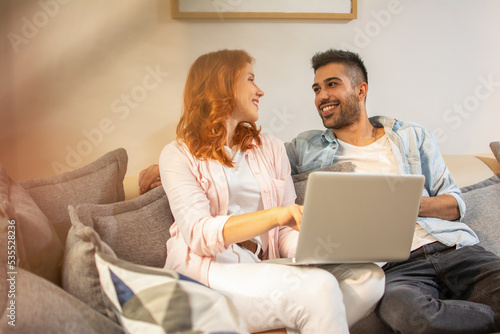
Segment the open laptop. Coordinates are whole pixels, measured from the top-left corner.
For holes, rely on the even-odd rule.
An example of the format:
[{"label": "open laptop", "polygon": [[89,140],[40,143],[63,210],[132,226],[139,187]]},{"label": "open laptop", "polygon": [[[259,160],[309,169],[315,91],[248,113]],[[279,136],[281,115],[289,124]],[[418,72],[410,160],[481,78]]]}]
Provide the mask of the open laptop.
[{"label": "open laptop", "polygon": [[304,208],[295,259],[275,259],[267,262],[302,265],[324,263],[353,263],[382,262],[406,260],[409,256],[425,179],[423,175],[402,175],[326,172],[312,172],[308,178],[305,195]]}]

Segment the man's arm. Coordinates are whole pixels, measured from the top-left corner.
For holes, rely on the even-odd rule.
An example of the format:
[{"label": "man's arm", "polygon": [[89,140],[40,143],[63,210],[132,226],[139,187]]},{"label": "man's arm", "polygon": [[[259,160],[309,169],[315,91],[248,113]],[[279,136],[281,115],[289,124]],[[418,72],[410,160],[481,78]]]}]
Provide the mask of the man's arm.
[{"label": "man's arm", "polygon": [[452,221],[460,218],[460,213],[457,201],[454,196],[448,195],[441,195],[434,197],[422,197],[419,212],[419,216],[424,217],[440,218],[440,219]]},{"label": "man's arm", "polygon": [[423,196],[419,212],[420,217],[436,218],[451,221],[458,220],[463,217],[465,210],[465,205],[459,188],[445,164],[445,162],[441,155],[438,144],[432,133],[426,129],[422,128],[422,132],[417,134],[419,135],[421,142],[419,150],[422,172],[426,178],[426,190],[428,197]]},{"label": "man's arm", "polygon": [[160,176],[159,167],[156,163],[148,167],[140,172],[139,179],[140,194],[143,194],[152,189],[156,187],[161,185],[161,181]]}]

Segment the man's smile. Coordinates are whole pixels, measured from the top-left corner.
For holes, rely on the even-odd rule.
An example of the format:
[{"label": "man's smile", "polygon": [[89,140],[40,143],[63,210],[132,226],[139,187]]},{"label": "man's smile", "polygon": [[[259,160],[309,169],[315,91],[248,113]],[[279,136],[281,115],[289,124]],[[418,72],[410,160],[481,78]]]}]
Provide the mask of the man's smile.
[{"label": "man's smile", "polygon": [[329,102],[325,102],[320,105],[319,108],[321,111],[323,116],[327,116],[333,113],[336,108],[340,105],[340,103],[339,101],[335,102],[327,101]]}]

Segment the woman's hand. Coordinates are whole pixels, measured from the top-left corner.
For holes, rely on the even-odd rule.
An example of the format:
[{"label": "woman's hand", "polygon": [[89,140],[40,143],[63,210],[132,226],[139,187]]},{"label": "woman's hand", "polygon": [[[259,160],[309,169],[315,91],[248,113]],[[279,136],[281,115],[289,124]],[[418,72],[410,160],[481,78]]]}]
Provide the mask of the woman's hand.
[{"label": "woman's hand", "polygon": [[280,207],[281,212],[277,216],[277,224],[280,226],[288,226],[298,231],[300,230],[303,209],[303,205],[294,204],[286,207]]},{"label": "woman's hand", "polygon": [[143,194],[152,189],[161,185],[162,184],[160,178],[159,165],[153,164],[148,167],[140,172],[139,177],[139,185],[140,193]]},{"label": "woman's hand", "polygon": [[300,230],[303,206],[295,204],[285,207],[274,207],[269,209],[233,216],[230,217],[226,222],[223,229],[223,235],[226,246],[233,243],[241,242],[262,234],[278,226],[288,226],[296,230]]}]

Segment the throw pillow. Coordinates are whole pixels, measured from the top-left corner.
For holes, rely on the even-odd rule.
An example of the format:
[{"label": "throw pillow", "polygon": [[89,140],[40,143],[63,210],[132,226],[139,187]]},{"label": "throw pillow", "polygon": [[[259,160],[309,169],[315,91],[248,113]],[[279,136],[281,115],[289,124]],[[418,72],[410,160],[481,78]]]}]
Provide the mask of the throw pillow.
[{"label": "throw pillow", "polygon": [[174,220],[170,211],[168,200],[162,187],[157,187],[143,195],[128,201],[104,205],[84,204],[77,207],[78,214],[82,223],[95,229],[103,241],[113,249],[118,258],[138,264],[162,268],[166,259],[166,242],[170,236],[169,229]]},{"label": "throw pillow", "polygon": [[112,249],[106,244],[102,242],[97,232],[90,227],[81,223],[76,211],[74,207],[70,205],[68,209],[72,225],[68,235],[62,272],[62,287],[67,291],[94,309],[107,316],[115,320],[113,312],[110,312],[107,304],[107,300],[100,286],[99,277],[95,263],[94,255],[96,251],[113,256],[115,255]]},{"label": "throw pillow", "polygon": [[490,142],[490,147],[495,157],[500,164],[500,141]]},{"label": "throw pillow", "polygon": [[[63,246],[58,238],[56,233],[46,217],[23,187],[8,176],[4,167],[0,165],[0,202],[2,221],[14,227],[13,232],[9,232],[7,226],[2,228],[0,237],[7,242],[9,233],[14,233],[15,237],[14,244],[16,248],[14,256],[18,267],[23,268],[60,286],[60,271],[59,266],[63,257]],[[1,251],[7,253],[7,247]],[[15,268],[7,271],[15,271]]]},{"label": "throw pillow", "polygon": [[[10,300],[15,300],[14,309],[3,308],[0,312],[0,333],[79,333],[94,334],[98,333],[115,334],[124,334],[123,329],[115,322],[107,318],[58,287],[39,276],[19,268],[15,277],[15,297]],[[15,318],[9,316],[15,313]],[[10,320],[15,322],[9,324]]]},{"label": "throw pillow", "polygon": [[498,225],[500,224],[500,206],[498,205],[500,196],[500,173],[494,177],[482,182],[483,186],[479,186],[463,193],[463,197],[466,204],[466,211],[463,222],[470,226],[476,233],[480,240],[480,245],[496,254],[500,257],[500,230]]},{"label": "throw pillow", "polygon": [[243,322],[231,300],[226,296],[174,271],[136,265],[119,259],[96,253],[95,257],[101,283],[106,296],[110,299],[124,329],[129,333],[248,333]]},{"label": "throw pillow", "polygon": [[340,163],[334,164],[333,165],[298,174],[292,176],[297,197],[295,203],[302,205],[304,202],[305,193],[307,182],[307,178],[311,172],[319,171],[336,172],[353,172],[353,167],[351,162],[344,162]]},{"label": "throw pillow", "polygon": [[500,183],[500,172],[495,175],[487,179],[472,185],[460,188],[460,189],[463,195],[464,194],[472,190],[483,188],[492,185]]},{"label": "throw pillow", "polygon": [[27,190],[29,194],[54,227],[63,245],[64,245],[67,233],[71,225],[69,216],[67,210],[68,205],[77,205],[83,203],[111,203],[124,200],[123,180],[126,172],[128,159],[125,149],[120,148],[106,154],[92,163],[73,171],[45,178],[29,180],[21,182],[22,186]]}]

